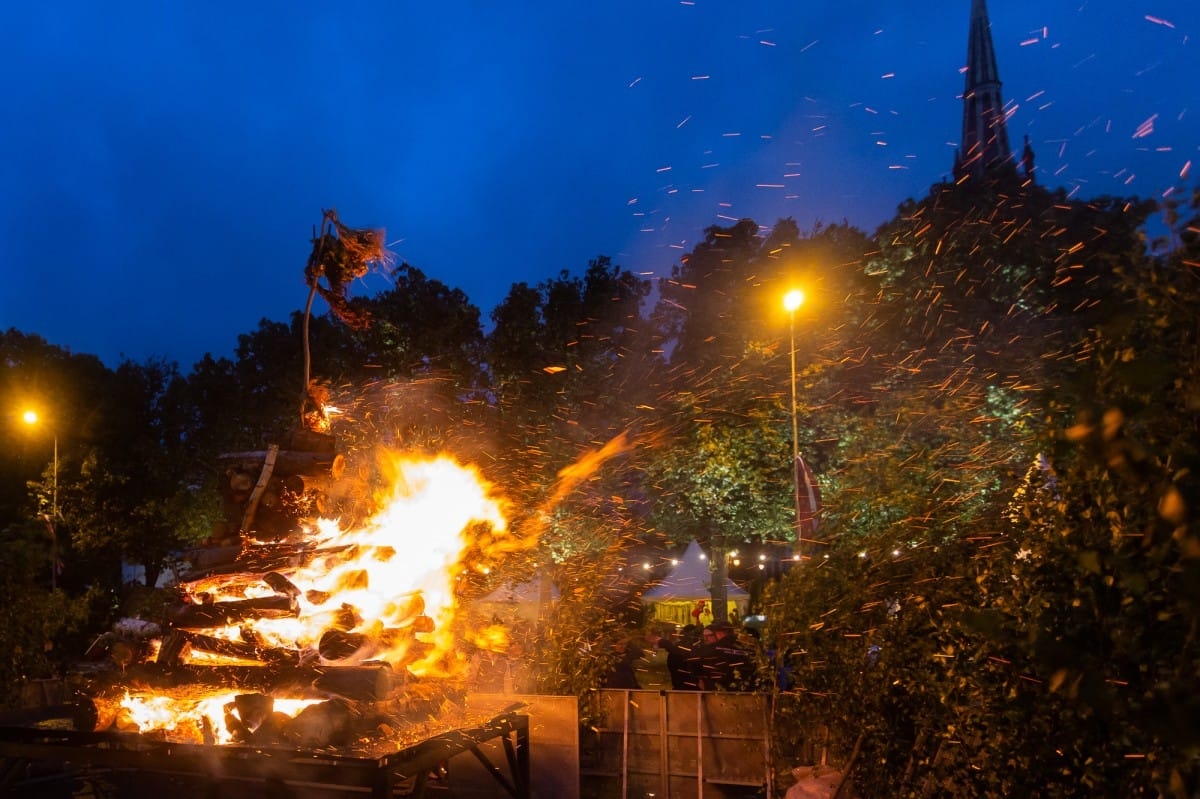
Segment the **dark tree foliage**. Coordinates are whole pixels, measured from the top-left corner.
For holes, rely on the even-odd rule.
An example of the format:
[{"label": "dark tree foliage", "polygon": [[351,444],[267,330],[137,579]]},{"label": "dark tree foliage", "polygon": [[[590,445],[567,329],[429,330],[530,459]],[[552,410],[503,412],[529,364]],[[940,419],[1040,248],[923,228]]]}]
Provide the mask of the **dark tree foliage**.
[{"label": "dark tree foliage", "polygon": [[439,376],[449,378],[453,392],[469,392],[479,384],[480,354],[483,339],[479,311],[460,289],[452,289],[439,281],[430,279],[418,269],[405,262],[393,271],[394,285],[387,290],[357,303],[367,309],[376,321],[369,327],[351,334],[347,353],[339,361],[338,366],[354,366],[357,374],[364,378],[391,380]]},{"label": "dark tree foliage", "polygon": [[614,531],[628,532],[636,520],[637,490],[624,469],[597,467],[639,445],[639,429],[645,416],[646,398],[658,361],[640,310],[650,284],[602,257],[592,261],[582,278],[565,272],[535,288],[517,283],[493,314],[494,329],[488,337],[487,358],[496,412],[495,426],[506,478],[532,528],[542,531],[544,543],[554,560],[569,558],[581,550],[604,552]]},{"label": "dark tree foliage", "polygon": [[[867,266],[882,284],[880,316],[872,333],[887,350],[880,353],[904,370],[927,370],[934,383],[964,369],[977,369],[1021,390],[1046,388],[1045,382],[1068,378],[1079,340],[1095,320],[1107,318],[1122,300],[1114,289],[1131,264],[1140,261],[1146,245],[1141,230],[1153,205],[1117,197],[1080,201],[1014,179],[1011,183],[990,183],[979,187],[939,184],[921,201],[903,203],[896,218],[878,231],[879,250]],[[1035,357],[1043,369],[1035,373],[1028,371]]]},{"label": "dark tree foliage", "polygon": [[929,210],[911,207],[882,249],[900,247],[879,263],[908,269],[887,276],[879,305],[882,388],[873,413],[844,428],[845,441],[861,452],[834,470],[833,546],[819,568],[796,570],[771,598],[769,636],[792,682],[777,729],[799,733],[821,719],[847,751],[860,744],[854,779],[866,796],[1193,796],[1197,786],[1195,707],[1197,597],[1196,482],[1199,287],[1186,244],[1164,259],[1151,259],[1138,247],[1139,205],[1117,200],[1052,208],[1050,225],[1005,222],[1020,215],[988,195],[945,217],[980,221],[972,228],[953,222],[947,235],[916,221]]},{"label": "dark tree foliage", "polygon": [[[766,257],[758,227],[752,220],[744,219],[729,227],[712,226],[705,231],[705,238],[672,269],[670,278],[661,284],[654,322],[661,336],[672,344],[672,361],[686,363],[696,368],[733,365],[744,356],[745,345],[771,316],[767,306],[751,299],[753,290],[761,287],[764,279],[759,270]],[[785,289],[777,289],[774,294],[781,298]]]},{"label": "dark tree foliage", "polygon": [[74,634],[96,620],[90,618],[89,608],[97,604],[98,592],[49,590],[45,528],[39,521],[13,524],[0,528],[0,670],[0,708],[11,709],[21,706],[23,689],[29,680],[54,677],[61,673],[64,663],[75,660],[81,650],[82,638]]},{"label": "dark tree foliage", "polygon": [[[50,344],[40,337],[11,329],[0,334],[0,396],[3,400],[3,410],[0,416],[0,450],[5,454],[0,460],[0,527],[27,519],[30,512],[45,512],[50,504],[51,470],[55,438],[58,444],[60,477],[65,483],[78,471],[79,453],[103,424],[94,399],[102,394],[108,371],[94,355],[75,354]],[[36,507],[30,509],[27,483],[38,481]],[[31,427],[21,420],[25,410],[35,410],[40,421]]]},{"label": "dark tree foliage", "polygon": [[[819,226],[802,236],[792,220],[782,220],[764,236],[749,219],[729,228],[709,228],[705,241],[681,261],[662,290],[656,313],[657,329],[671,355],[671,368],[664,376],[658,408],[662,447],[649,467],[655,489],[656,520],[669,539],[681,543],[694,536],[704,544],[795,539],[791,463],[791,346],[795,340],[799,450],[821,470],[834,443],[827,434],[835,427],[836,408],[844,406],[850,414],[861,412],[854,396],[863,394],[861,352],[870,348],[851,334],[872,313],[877,291],[862,267],[873,246],[861,232],[843,225]],[[803,288],[807,302],[790,319],[782,304],[788,289]],[[739,464],[737,458],[752,453],[753,459]]]},{"label": "dark tree foliage", "polygon": [[122,560],[143,566],[145,585],[153,587],[173,556],[209,533],[216,518],[216,505],[200,493],[211,465],[197,461],[191,443],[194,421],[186,395],[186,384],[173,363],[153,359],[142,364],[125,361],[115,371],[99,404],[106,422],[81,466],[79,483],[73,485],[63,512],[72,526],[72,548],[81,555],[98,562],[111,562],[118,569]]}]

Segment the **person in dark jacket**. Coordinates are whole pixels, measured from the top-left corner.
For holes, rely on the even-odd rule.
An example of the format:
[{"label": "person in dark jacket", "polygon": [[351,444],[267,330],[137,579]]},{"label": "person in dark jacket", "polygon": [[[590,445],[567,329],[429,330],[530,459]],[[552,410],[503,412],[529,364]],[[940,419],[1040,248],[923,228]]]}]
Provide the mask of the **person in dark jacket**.
[{"label": "person in dark jacket", "polygon": [[699,686],[703,690],[749,691],[754,689],[756,668],[755,655],[750,649],[742,645],[735,634],[733,626],[728,621],[717,621],[706,627],[706,641],[696,651],[696,660],[699,668],[698,677]]},{"label": "person in dark jacket", "polygon": [[602,679],[601,687],[613,689],[639,689],[640,685],[637,679],[635,668],[635,663],[641,658],[641,650],[631,645],[627,638],[622,637],[613,641],[612,647],[615,657],[608,671]]},{"label": "person in dark jacket", "polygon": [[694,625],[687,625],[682,632],[685,637],[677,642],[670,631],[652,630],[647,634],[647,641],[653,646],[664,650],[667,654],[666,664],[670,675],[673,690],[696,690],[698,686],[696,677],[692,672],[689,661],[695,641]]}]

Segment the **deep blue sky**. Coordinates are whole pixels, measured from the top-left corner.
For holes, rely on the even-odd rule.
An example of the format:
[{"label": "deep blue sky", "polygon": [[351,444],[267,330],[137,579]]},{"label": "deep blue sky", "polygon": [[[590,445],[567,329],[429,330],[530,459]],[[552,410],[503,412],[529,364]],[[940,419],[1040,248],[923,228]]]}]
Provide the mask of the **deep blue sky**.
[{"label": "deep blue sky", "polygon": [[[384,227],[399,259],[464,292],[486,317],[517,280],[536,283],[566,269],[580,274],[599,253],[636,272],[664,274],[712,225],[748,216],[767,226],[788,215],[801,224],[848,221],[869,232],[949,172],[958,138],[970,1],[622,0],[511,3],[97,2],[58,0],[7,7],[0,64],[6,77],[0,160],[0,330],[11,327],[116,365],[121,358],[168,357],[187,369],[206,352],[225,357],[262,317],[282,321],[306,299],[302,270],[322,209],[333,206],[351,226]],[[1068,187],[1084,198],[1106,193],[1161,197],[1191,162],[1190,189],[1200,169],[1200,5],[1191,0],[992,0],[989,9],[1014,148],[1030,135],[1043,185]],[[375,292],[387,284],[373,275],[356,291]]]}]

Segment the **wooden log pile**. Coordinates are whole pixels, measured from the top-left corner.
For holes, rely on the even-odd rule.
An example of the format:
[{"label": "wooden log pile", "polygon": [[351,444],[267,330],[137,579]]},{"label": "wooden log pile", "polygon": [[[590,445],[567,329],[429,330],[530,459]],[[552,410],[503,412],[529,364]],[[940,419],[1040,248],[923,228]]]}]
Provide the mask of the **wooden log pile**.
[{"label": "wooden log pile", "polygon": [[[430,646],[417,637],[434,629],[419,593],[395,598],[402,611],[385,623],[365,623],[358,610],[349,604],[321,616],[324,626],[311,645],[281,644],[278,637],[259,632],[259,621],[299,619],[304,608],[329,608],[337,597],[299,588],[285,575],[320,558],[350,561],[355,558],[354,545],[318,548],[300,536],[302,523],[327,514],[329,500],[346,470],[345,458],[336,452],[333,435],[301,427],[284,443],[260,451],[232,452],[218,457],[228,540],[223,541],[222,554],[184,577],[179,603],[170,610],[155,637],[156,651],[144,636],[134,641],[114,632],[95,644],[94,659],[107,658],[121,670],[93,687],[98,712],[92,730],[127,729],[132,720],[118,710],[126,690],[162,696],[193,691],[212,696],[228,689],[239,693],[226,709],[226,725],[239,741],[250,743],[293,743],[304,746],[336,745],[371,708],[395,707],[412,693],[408,665],[426,655]],[[317,700],[294,718],[283,717],[274,706],[276,698]],[[357,587],[367,588],[365,570]],[[342,495],[354,493],[341,485]]]},{"label": "wooden log pile", "polygon": [[275,445],[266,450],[228,453],[218,457],[223,512],[227,531],[264,540],[277,540],[297,531],[301,518],[328,515],[332,511],[329,498],[334,492],[334,485],[345,474],[345,457],[334,451],[332,437],[320,438],[318,434],[307,431],[308,437],[300,444],[313,447],[305,450],[283,449]]},{"label": "wooden log pile", "polygon": [[[169,613],[166,626],[152,628],[161,644],[154,655],[146,656],[146,646],[118,645],[124,641],[113,632],[103,641],[103,649],[121,669],[93,686],[91,693],[96,710],[82,729],[132,732],[138,728],[120,702],[126,692],[164,696],[219,694],[223,688],[240,692],[225,708],[225,725],[239,743],[309,747],[337,746],[378,721],[376,717],[385,712],[391,725],[422,696],[430,696],[430,686],[412,693],[406,665],[425,654],[429,645],[416,639],[416,635],[434,630],[419,593],[400,598],[405,609],[399,623],[363,625],[357,610],[348,604],[331,616],[317,647],[299,648],[267,643],[253,628],[256,620],[297,617],[302,601],[327,598],[303,595],[299,588],[278,571],[237,576],[258,594],[265,585],[272,592],[262,596],[218,601],[204,595],[192,597]],[[274,710],[275,698],[311,700],[315,703],[291,717]],[[192,733],[211,743],[212,729]],[[437,690],[439,705],[450,685]],[[392,664],[374,657],[388,652]],[[135,651],[143,657],[117,657]],[[227,637],[230,628],[237,630],[237,638]]]}]

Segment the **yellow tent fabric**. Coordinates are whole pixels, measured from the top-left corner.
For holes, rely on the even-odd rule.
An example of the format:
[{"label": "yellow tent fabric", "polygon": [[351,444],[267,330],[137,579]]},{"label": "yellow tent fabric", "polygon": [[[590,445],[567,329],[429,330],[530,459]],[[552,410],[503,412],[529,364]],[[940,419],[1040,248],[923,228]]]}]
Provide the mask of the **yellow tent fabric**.
[{"label": "yellow tent fabric", "polygon": [[[652,619],[683,625],[697,622],[691,613],[697,606],[699,600],[704,600],[709,613],[701,615],[700,622],[706,624],[712,621],[710,588],[712,577],[708,559],[698,542],[694,538],[689,544],[683,556],[669,574],[642,595],[642,603],[650,608]],[[727,577],[726,586],[728,615],[746,616],[750,594]]]}]

